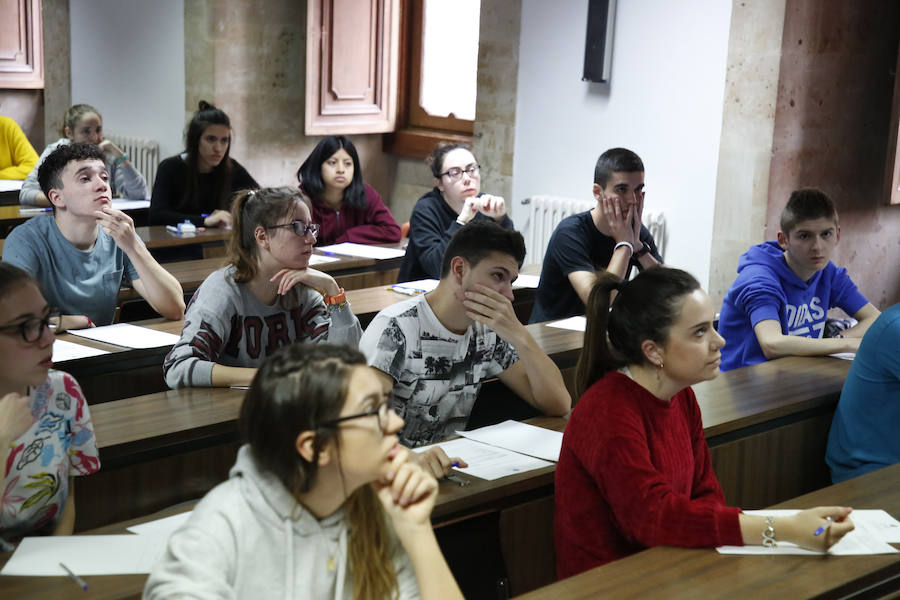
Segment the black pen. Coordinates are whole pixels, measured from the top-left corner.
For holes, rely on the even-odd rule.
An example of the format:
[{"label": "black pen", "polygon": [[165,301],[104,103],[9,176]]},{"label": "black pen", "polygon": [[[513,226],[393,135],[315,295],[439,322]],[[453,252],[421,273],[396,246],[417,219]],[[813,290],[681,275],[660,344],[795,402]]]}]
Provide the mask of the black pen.
[{"label": "black pen", "polygon": [[70,570],[64,563],[60,562],[59,564],[66,572],[71,579],[85,591],[89,588],[88,587],[87,583],[81,578]]}]

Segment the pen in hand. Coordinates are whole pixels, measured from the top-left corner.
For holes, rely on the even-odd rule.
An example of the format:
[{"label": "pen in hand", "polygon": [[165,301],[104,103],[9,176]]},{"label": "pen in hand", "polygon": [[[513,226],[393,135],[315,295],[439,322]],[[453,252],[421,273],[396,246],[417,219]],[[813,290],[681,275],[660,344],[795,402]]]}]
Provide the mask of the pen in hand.
[{"label": "pen in hand", "polygon": [[815,531],[813,535],[817,537],[823,533],[828,530],[833,523],[834,522],[831,516],[828,516],[824,525],[818,527]]},{"label": "pen in hand", "polygon": [[88,590],[88,586],[84,580],[70,570],[64,563],[60,562],[59,564],[66,572],[71,579],[84,590]]}]

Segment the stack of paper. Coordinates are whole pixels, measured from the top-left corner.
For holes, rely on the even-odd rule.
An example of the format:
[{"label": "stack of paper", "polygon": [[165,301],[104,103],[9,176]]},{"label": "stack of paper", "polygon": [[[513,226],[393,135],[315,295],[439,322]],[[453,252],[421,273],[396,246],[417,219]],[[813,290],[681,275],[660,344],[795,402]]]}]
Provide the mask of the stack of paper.
[{"label": "stack of paper", "polygon": [[60,563],[65,564],[76,576],[148,573],[165,548],[167,537],[151,535],[104,535],[99,536],[59,536],[27,537],[22,540],[15,552],[1,571],[0,575],[47,576],[67,576]]},{"label": "stack of paper", "polygon": [[[899,552],[889,543],[900,543],[900,523],[883,510],[854,510],[850,516],[856,528],[829,549],[827,553],[840,556],[857,555],[887,554]],[[778,541],[776,548],[768,548],[761,546],[723,546],[716,549],[721,554],[766,555],[772,554],[793,555],[820,555],[826,553],[803,549],[790,542]],[[801,511],[793,509],[743,511],[745,514],[762,516],[781,517],[791,516]]]},{"label": "stack of paper", "polygon": [[586,316],[574,316],[569,318],[548,323],[547,326],[562,329],[585,332],[586,326]]},{"label": "stack of paper", "polygon": [[333,262],[340,260],[339,258],[330,256],[325,256],[316,254],[312,254],[310,257],[309,265],[313,265],[322,264]]},{"label": "stack of paper", "polygon": [[322,252],[381,260],[402,257],[405,255],[405,250],[345,242],[340,244],[318,247],[316,249]]},{"label": "stack of paper", "polygon": [[52,362],[56,363],[110,353],[108,351],[95,348],[62,340],[57,339],[53,341],[52,352]]},{"label": "stack of paper", "polygon": [[461,472],[487,480],[492,480],[519,473],[551,466],[558,459],[562,441],[562,433],[510,420],[500,424],[471,431],[458,431],[462,438],[418,448],[413,451],[420,452],[436,446],[442,448],[448,457],[463,459],[469,466],[456,468]]},{"label": "stack of paper", "polygon": [[67,333],[81,337],[128,348],[154,348],[174,345],[180,339],[177,335],[124,323],[119,323],[113,325],[77,330],[71,330]]}]

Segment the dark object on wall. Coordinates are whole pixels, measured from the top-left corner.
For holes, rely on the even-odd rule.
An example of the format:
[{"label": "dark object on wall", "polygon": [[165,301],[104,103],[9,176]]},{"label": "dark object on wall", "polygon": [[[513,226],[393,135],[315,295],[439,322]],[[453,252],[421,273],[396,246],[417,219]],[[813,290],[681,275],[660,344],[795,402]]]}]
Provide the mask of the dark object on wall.
[{"label": "dark object on wall", "polygon": [[615,16],[616,0],[589,0],[583,76],[583,81],[587,81],[609,83],[611,68],[613,35]]}]

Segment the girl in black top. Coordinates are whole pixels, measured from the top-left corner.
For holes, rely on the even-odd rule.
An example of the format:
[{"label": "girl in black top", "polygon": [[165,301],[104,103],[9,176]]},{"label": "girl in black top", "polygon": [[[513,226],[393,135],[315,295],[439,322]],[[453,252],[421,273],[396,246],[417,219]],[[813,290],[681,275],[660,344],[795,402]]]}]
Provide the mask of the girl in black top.
[{"label": "girl in black top", "polygon": [[229,210],[233,194],[239,190],[260,188],[258,184],[243,166],[230,157],[231,126],[229,118],[223,111],[204,101],[200,101],[198,111],[191,120],[186,132],[186,148],[184,153],[166,159],[160,163],[153,188],[149,215],[150,223],[156,225],[173,225],[187,220],[197,226],[214,227],[231,227],[231,217]]}]

